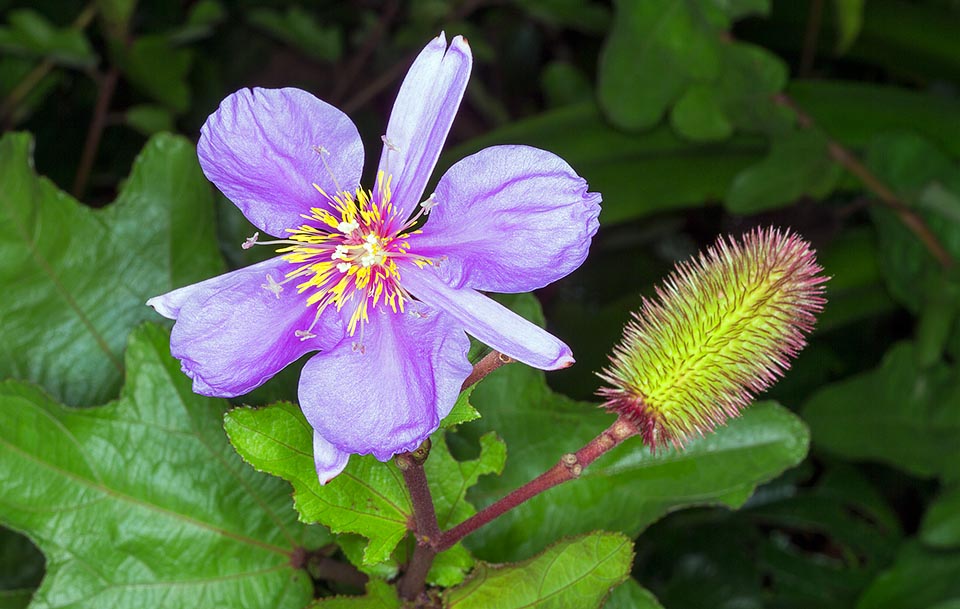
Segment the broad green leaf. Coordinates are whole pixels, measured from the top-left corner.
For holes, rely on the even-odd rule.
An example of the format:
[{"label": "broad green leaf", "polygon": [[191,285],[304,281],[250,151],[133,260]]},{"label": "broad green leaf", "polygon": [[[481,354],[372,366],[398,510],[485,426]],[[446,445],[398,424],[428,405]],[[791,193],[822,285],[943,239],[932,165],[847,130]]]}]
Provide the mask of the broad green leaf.
[{"label": "broad green leaf", "polygon": [[174,43],[167,35],[142,35],[129,45],[115,45],[116,61],[126,77],[136,87],[156,101],[168,107],[176,113],[183,113],[189,108],[191,95],[187,77],[194,57],[190,50],[176,47]]},{"label": "broad green leaf", "polygon": [[664,609],[653,594],[643,587],[634,579],[629,578],[624,583],[614,589],[607,601],[603,606],[606,609]]},{"label": "broad green leaf", "polygon": [[[742,505],[758,484],[799,463],[806,455],[809,439],[804,423],[776,403],[766,402],[750,406],[742,416],[705,438],[691,443],[684,452],[663,451],[655,455],[635,437],[586,468],[578,480],[563,484],[521,505],[467,538],[465,545],[486,560],[516,560],[563,536],[603,528],[635,535],[666,513],[686,506],[719,504],[734,507]],[[460,429],[458,436],[477,437],[486,430],[497,430],[511,450],[501,479],[482,479],[468,496],[476,506],[485,506],[554,465],[563,453],[576,451],[612,423],[615,417],[599,410],[596,404],[576,402],[548,389],[542,372],[517,364],[502,367],[481,382],[470,400],[484,417]],[[527,295],[504,300],[522,315],[543,323],[536,301]]]},{"label": "broad green leaf", "polygon": [[121,382],[123,367],[122,353],[128,332],[141,321],[157,317],[144,303],[154,295],[215,275],[222,267],[214,236],[213,203],[209,186],[199,168],[194,147],[185,139],[161,134],[147,142],[114,204],[95,210],[78,203],[46,179],[37,177],[32,169],[30,136],[23,134],[7,134],[0,142],[0,220],[5,228],[0,234],[0,283],[6,289],[0,305],[0,377],[13,377],[38,383],[58,399],[70,405],[89,405],[103,402],[115,396]]},{"label": "broad green leaf", "polygon": [[373,579],[368,583],[366,594],[362,596],[343,596],[321,599],[310,605],[309,609],[400,609],[401,601],[397,595],[395,587],[383,581]]},{"label": "broad green leaf", "polygon": [[905,545],[893,566],[887,571],[880,575],[866,591],[856,605],[856,609],[908,609],[931,608],[941,602],[960,598],[960,552],[948,552],[927,550],[917,543],[910,543]]},{"label": "broad green leaf", "polygon": [[454,406],[451,411],[441,422],[441,428],[448,428],[480,418],[480,413],[476,411],[470,403],[469,399],[476,386],[472,386],[461,392]]},{"label": "broad green leaf", "polygon": [[818,446],[848,459],[880,461],[918,476],[929,477],[942,473],[960,459],[960,374],[954,367],[941,363],[922,369],[913,343],[902,342],[893,346],[876,369],[824,387],[804,405],[803,415]]},{"label": "broad green leaf", "polygon": [[313,14],[297,6],[290,6],[282,13],[277,10],[265,8],[252,9],[247,16],[248,22],[257,28],[303,52],[313,59],[332,62],[338,60],[341,54],[343,43],[341,29],[335,25],[321,25]]},{"label": "broad green leaf", "polygon": [[594,532],[579,537],[558,542],[533,558],[517,564],[493,566],[481,562],[466,583],[445,593],[444,609],[516,609],[525,608],[552,609],[587,609],[600,607],[612,589],[628,578],[633,558],[632,542],[622,534]]},{"label": "broad green leaf", "polygon": [[783,132],[791,123],[790,113],[777,105],[770,96],[785,86],[788,71],[785,63],[764,48],[730,40],[726,33],[734,20],[750,13],[768,11],[767,2],[729,2],[724,0],[693,2],[662,0],[639,2],[625,0],[618,3],[614,25],[601,58],[598,93],[601,106],[614,124],[627,130],[641,130],[654,126],[672,106],[671,122],[681,135],[696,141],[723,140],[736,129],[748,132]]},{"label": "broad green leaf", "polygon": [[571,63],[563,61],[554,61],[545,66],[540,76],[540,83],[548,107],[557,108],[572,104],[582,103],[591,100],[594,94],[592,85],[587,74]]},{"label": "broad green leaf", "polygon": [[91,68],[96,65],[97,57],[82,31],[69,27],[59,28],[51,23],[42,14],[30,9],[20,9],[8,12],[8,25],[0,28],[0,51],[12,54],[48,59],[59,65],[76,68]]},{"label": "broad green leaf", "polygon": [[930,504],[923,518],[919,534],[921,541],[932,547],[960,549],[960,486],[955,486],[946,490],[934,501]]},{"label": "broad green leaf", "polygon": [[643,2],[618,0],[612,29],[601,57],[598,94],[604,111],[616,125],[632,130],[646,129],[656,124],[693,81],[712,80],[719,72],[720,66],[718,46],[714,32],[702,27],[700,16],[694,13],[691,3],[668,0],[650,0]]},{"label": "broad green leaf", "polygon": [[670,115],[671,125],[682,136],[695,141],[705,141],[724,140],[733,134],[733,125],[727,117],[718,96],[718,92],[714,87],[702,84],[689,87],[674,106]]},{"label": "broad green leaf", "polygon": [[[481,476],[489,474],[501,474],[506,460],[506,445],[491,431],[480,438],[480,455],[474,460],[457,461],[450,455],[444,432],[434,434],[430,457],[424,465],[431,488],[440,530],[446,530],[475,514],[476,510],[466,499],[467,490],[475,485]],[[427,577],[430,583],[447,587],[460,583],[467,572],[474,564],[472,556],[458,543],[450,550],[439,555]]]},{"label": "broad green leaf", "polygon": [[364,552],[363,563],[374,564],[386,561],[405,534],[412,515],[412,505],[400,472],[393,462],[381,463],[371,456],[352,456],[346,470],[325,486],[319,485],[313,460],[313,431],[297,405],[280,403],[263,408],[238,408],[230,411],[225,417],[225,427],[231,442],[242,457],[257,469],[288,480],[294,488],[294,505],[302,521],[322,523],[335,533],[358,533],[371,541]]},{"label": "broad green leaf", "polygon": [[174,130],[174,119],[170,111],[163,106],[150,104],[142,104],[129,108],[124,114],[124,118],[127,125],[145,135],[152,135],[159,132],[170,131]]},{"label": "broad green leaf", "polygon": [[726,196],[725,203],[728,210],[738,214],[752,214],[793,203],[805,195],[822,198],[831,192],[840,175],[840,166],[829,156],[827,139],[821,132],[808,130],[793,132],[781,138],[774,139],[769,156],[759,163],[743,171],[734,179]]},{"label": "broad green leaf", "polygon": [[[370,540],[362,555],[361,566],[370,567],[389,561],[394,550],[407,533],[413,517],[413,508],[401,473],[393,462],[381,463],[371,456],[352,456],[346,470],[323,487],[318,483],[312,455],[313,432],[298,406],[288,403],[279,403],[263,408],[237,408],[226,414],[225,425],[229,438],[242,457],[258,469],[287,480],[294,487],[294,504],[303,521],[321,523],[337,534],[354,533]],[[434,448],[426,466],[441,526],[453,526],[474,513],[473,507],[466,503],[465,494],[481,475],[501,471],[506,450],[496,436],[490,435],[482,440],[484,447],[476,460],[457,462],[448,452],[442,430],[432,437]],[[455,571],[463,572],[473,562],[462,549],[454,548],[450,557],[438,556],[438,580],[449,581],[456,578]]]},{"label": "broad green leaf", "polygon": [[295,549],[314,550],[332,540],[323,529],[301,526],[289,506],[287,485],[248,469],[230,448],[219,424],[227,402],[194,395],[176,360],[169,355],[169,333],[159,326],[144,325],[132,334],[127,351],[127,383],[119,400],[101,407],[78,409],[62,406],[34,386],[13,380],[0,384],[0,510],[0,522],[26,533],[47,556],[47,573],[31,605],[35,609],[55,607],[132,609],[146,607],[176,608],[261,606],[301,608],[311,599],[313,587],[307,573],[290,565]]},{"label": "broad green leaf", "polygon": [[446,153],[435,173],[440,174],[454,162],[487,146],[520,142],[554,152],[566,160],[580,174],[589,180],[590,189],[603,194],[601,224],[607,226],[671,210],[704,206],[706,202],[720,200],[726,192],[732,179],[741,171],[761,159],[766,145],[757,137],[736,136],[721,145],[689,142],[677,136],[671,128],[665,126],[640,134],[629,134],[616,130],[604,121],[595,103],[585,103],[554,110],[529,119],[521,120],[474,139]]},{"label": "broad green leaf", "polygon": [[842,54],[849,50],[858,37],[862,27],[866,0],[834,0],[837,24],[838,28],[837,53]]}]

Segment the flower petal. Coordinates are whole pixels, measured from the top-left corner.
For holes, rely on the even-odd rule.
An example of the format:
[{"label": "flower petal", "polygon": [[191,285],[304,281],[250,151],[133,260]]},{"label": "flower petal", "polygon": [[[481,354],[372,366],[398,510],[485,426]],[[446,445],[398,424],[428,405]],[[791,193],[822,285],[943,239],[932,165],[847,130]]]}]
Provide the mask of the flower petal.
[{"label": "flower petal", "polygon": [[349,459],[349,453],[341,451],[315,431],[313,438],[313,447],[315,466],[320,484],[324,485],[342,472],[347,466]]},{"label": "flower petal", "polygon": [[295,88],[273,89],[242,89],[227,97],[203,125],[198,146],[200,164],[206,176],[260,229],[275,236],[285,236],[287,228],[295,228],[303,222],[300,214],[309,212],[311,207],[326,207],[326,200],[312,185],[316,184],[332,195],[342,189],[353,191],[359,183],[364,157],[362,142],[352,121],[341,111],[306,92]]},{"label": "flower petal", "polygon": [[395,314],[382,306],[371,312],[369,322],[364,326],[363,349],[354,348],[348,338],[333,350],[313,356],[302,370],[299,388],[300,405],[307,419],[318,433],[343,452],[374,455],[383,462],[397,453],[413,450],[438,427],[440,421],[453,407],[462,384],[472,369],[467,359],[469,341],[456,320],[420,303],[411,302],[404,313]]},{"label": "flower petal", "polygon": [[429,267],[419,269],[411,264],[404,264],[402,271],[403,287],[422,301],[457,319],[470,334],[491,347],[517,360],[537,368],[551,370],[569,367],[574,361],[570,348],[556,337],[471,288],[452,289]]},{"label": "flower petal", "polygon": [[385,135],[386,141],[378,168],[392,177],[392,200],[401,219],[409,214],[419,202],[439,155],[464,93],[472,66],[472,55],[467,41],[461,36],[455,37],[447,49],[445,37],[442,33],[425,47],[413,63],[402,84],[393,108]]},{"label": "flower petal", "polygon": [[466,287],[495,292],[525,292],[540,288],[568,274],[581,265],[586,258],[591,240],[598,228],[601,195],[587,191],[587,183],[561,158],[549,152],[526,146],[494,146],[455,163],[440,180],[435,193],[435,204],[421,233],[410,236],[411,251],[438,261],[440,274],[453,287]]},{"label": "flower petal", "polygon": [[278,257],[240,270],[229,273],[150,299],[147,303],[163,315],[176,320],[171,337],[171,354],[181,360],[182,370],[192,379],[194,392],[207,396],[232,397],[246,393],[260,385],[286,366],[308,352],[331,348],[340,341],[344,333],[339,317],[332,308],[320,318],[310,331],[316,336],[303,340],[295,335],[296,330],[307,330],[314,322],[315,308],[306,306],[305,300],[292,285],[282,286],[280,291],[270,284],[279,283],[290,264]]}]

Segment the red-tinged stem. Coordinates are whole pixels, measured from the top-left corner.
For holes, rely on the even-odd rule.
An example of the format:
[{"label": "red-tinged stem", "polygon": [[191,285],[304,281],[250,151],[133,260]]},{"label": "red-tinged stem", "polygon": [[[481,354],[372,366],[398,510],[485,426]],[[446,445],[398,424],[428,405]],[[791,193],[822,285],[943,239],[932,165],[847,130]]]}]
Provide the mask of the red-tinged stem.
[{"label": "red-tinged stem", "polygon": [[538,477],[482,510],[470,518],[441,534],[439,542],[434,545],[437,553],[448,549],[465,537],[496,518],[541,493],[567,481],[578,478],[584,469],[601,456],[621,443],[628,438],[640,434],[640,429],[633,423],[621,417],[614,424],[576,452],[563,455],[557,464]]},{"label": "red-tinged stem", "polygon": [[417,544],[410,562],[398,585],[398,592],[403,599],[412,600],[421,594],[425,589],[427,575],[437,553],[433,546],[441,535],[430,490],[423,465],[429,454],[431,440],[427,439],[418,449],[410,453],[398,454],[395,459],[410,493],[414,514],[415,536]]},{"label": "red-tinged stem", "polygon": [[86,189],[87,182],[95,160],[104,128],[106,124],[106,119],[119,76],[119,70],[115,67],[111,67],[101,81],[93,116],[89,128],[72,190],[74,197],[78,199],[82,198]]},{"label": "red-tinged stem", "polygon": [[500,367],[515,360],[506,355],[496,351],[492,351],[474,365],[473,370],[464,382],[461,388],[462,391],[475,384]]},{"label": "red-tinged stem", "polygon": [[[956,263],[953,258],[922,218],[901,199],[854,154],[836,141],[828,138],[828,150],[831,157],[840,165],[859,179],[868,190],[898,215],[901,221],[923,244],[944,270],[952,269]],[[812,128],[816,126],[812,117],[804,112],[787,94],[778,94],[774,98],[778,103],[793,110],[800,125],[805,128]]]}]

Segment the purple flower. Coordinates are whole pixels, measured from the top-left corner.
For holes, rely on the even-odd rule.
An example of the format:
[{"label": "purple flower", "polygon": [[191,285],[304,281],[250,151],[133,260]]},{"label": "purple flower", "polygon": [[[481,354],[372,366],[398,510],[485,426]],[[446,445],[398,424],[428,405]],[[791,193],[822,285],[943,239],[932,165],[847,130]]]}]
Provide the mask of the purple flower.
[{"label": "purple flower", "polygon": [[231,397],[247,393],[308,352],[318,352],[304,366],[299,385],[300,406],[314,430],[315,464],[323,484],[344,470],[350,454],[372,454],[381,461],[417,447],[450,411],[469,372],[467,333],[511,357],[541,369],[558,369],[574,363],[569,346],[484,296],[479,291],[524,292],[540,288],[570,273],[582,263],[597,227],[600,198],[562,159],[548,152],[525,146],[495,146],[463,159],[448,170],[429,197],[422,197],[467,84],[473,58],[466,40],[457,36],[448,47],[443,33],[422,50],[404,80],[388,124],[374,189],[359,188],[364,153],[358,132],[346,114],[305,92],[293,88],[241,90],[226,98],[203,126],[197,150],[204,173],[260,230],[277,238],[279,257],[150,299],[147,303],[175,322],[170,347],[200,395]]}]

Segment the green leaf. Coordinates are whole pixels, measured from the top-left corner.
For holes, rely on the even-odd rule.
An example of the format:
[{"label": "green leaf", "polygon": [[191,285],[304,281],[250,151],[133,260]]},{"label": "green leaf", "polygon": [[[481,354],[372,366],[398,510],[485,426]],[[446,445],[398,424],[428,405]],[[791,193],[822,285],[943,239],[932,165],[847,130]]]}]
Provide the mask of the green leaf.
[{"label": "green leaf", "polygon": [[633,558],[632,544],[628,538],[615,533],[596,532],[559,542],[532,559],[512,565],[493,566],[481,563],[465,584],[447,591],[444,598],[444,609],[515,609],[535,607],[541,609],[587,609],[600,607],[612,588],[625,581],[629,574]]},{"label": "green leaf", "polygon": [[793,122],[790,113],[775,103],[771,95],[783,89],[789,73],[784,62],[764,48],[730,40],[726,33],[732,21],[750,13],[768,11],[767,2],[721,0],[696,2],[648,1],[644,2],[618,1],[615,22],[601,58],[598,93],[601,106],[614,124],[627,130],[641,130],[653,126],[672,107],[671,122],[681,135],[696,141],[722,140],[729,136],[735,128],[747,132],[779,133]]},{"label": "green leaf", "polygon": [[733,213],[747,215],[790,204],[805,195],[820,199],[830,193],[838,180],[841,170],[829,155],[827,138],[819,131],[806,130],[793,132],[781,138],[774,139],[769,156],[759,163],[741,172],[733,181],[725,199],[726,208]]},{"label": "green leaf", "polygon": [[919,476],[928,477],[943,473],[960,458],[960,375],[956,369],[943,363],[922,369],[913,343],[900,342],[889,350],[878,368],[824,387],[805,404],[803,412],[818,446],[848,459],[880,461]]},{"label": "green leaf", "polygon": [[340,58],[343,43],[341,30],[337,25],[321,26],[313,14],[297,6],[287,7],[285,12],[264,8],[255,9],[249,12],[247,19],[251,25],[303,52],[311,58],[321,61],[334,62]]},{"label": "green leaf", "polygon": [[960,549],[960,486],[955,486],[945,491],[933,502],[929,506],[923,518],[919,534],[920,540],[931,547]]},{"label": "green leaf", "polygon": [[[457,461],[450,454],[444,433],[440,432],[434,435],[429,459],[423,464],[432,491],[438,523],[441,530],[446,530],[475,514],[476,510],[466,499],[467,490],[475,485],[481,476],[489,474],[501,474],[506,460],[506,446],[492,431],[480,437],[480,454],[475,460]],[[431,584],[449,587],[460,583],[474,563],[472,557],[462,545],[458,544],[450,550],[439,555],[435,561],[428,576],[428,580]]]},{"label": "green leaf", "polygon": [[325,486],[319,485],[313,459],[313,431],[297,405],[280,403],[259,409],[239,408],[230,411],[225,418],[225,428],[232,444],[243,458],[257,469],[280,477],[291,483],[294,489],[294,505],[303,521],[322,523],[335,533],[356,533],[369,538],[370,542],[364,553],[363,562],[370,565],[386,561],[405,534],[412,515],[412,505],[400,472],[393,462],[381,463],[371,456],[352,456],[346,470]]},{"label": "green leaf", "polygon": [[605,112],[615,124],[629,130],[647,129],[657,123],[691,83],[698,80],[710,80],[719,73],[719,53],[713,32],[702,27],[697,15],[693,14],[689,3],[670,0],[650,0],[643,2],[617,0],[613,27],[601,57],[598,94]]},{"label": "green leaf", "polygon": [[[666,513],[686,506],[719,504],[735,507],[743,504],[758,483],[766,481],[800,462],[806,454],[809,438],[803,422],[776,403],[766,402],[754,405],[715,434],[691,443],[684,452],[664,451],[654,455],[636,439],[629,440],[585,470],[578,480],[559,486],[521,505],[467,538],[465,545],[486,560],[511,560],[529,554],[564,535],[576,534],[599,528],[619,530],[633,536]],[[458,436],[475,437],[488,430],[497,430],[511,450],[503,476],[496,480],[482,479],[468,496],[475,505],[485,506],[502,496],[504,488],[518,487],[554,465],[563,453],[576,451],[613,422],[613,417],[590,403],[576,402],[547,388],[543,372],[520,365],[503,366],[481,382],[470,400],[483,414],[483,418],[459,429]],[[542,317],[535,299],[527,295],[502,300],[522,315],[542,324]]]},{"label": "green leaf", "polygon": [[838,30],[836,51],[839,55],[847,52],[856,40],[862,28],[863,22],[865,0],[834,0]]},{"label": "green leaf", "polygon": [[401,602],[394,587],[383,581],[372,579],[367,585],[367,592],[363,597],[352,596],[343,596],[321,599],[310,605],[308,609],[400,609]]},{"label": "green leaf", "polygon": [[456,402],[451,411],[441,422],[441,428],[445,429],[451,427],[475,420],[481,417],[480,413],[473,408],[469,401],[469,399],[477,385],[473,385],[460,393]]},{"label": "green leaf", "polygon": [[643,587],[634,579],[629,578],[622,584],[615,588],[605,604],[603,605],[604,609],[664,609],[653,594]]},{"label": "green leaf", "polygon": [[915,543],[911,543],[904,546],[895,564],[887,571],[880,575],[866,591],[856,605],[856,609],[907,609],[928,608],[943,601],[954,600],[960,597],[960,552],[936,552],[928,550]]},{"label": "green leaf", "polygon": [[702,84],[697,84],[688,89],[674,106],[670,116],[672,126],[682,136],[695,141],[710,141],[727,139],[733,132],[733,126],[726,116],[721,102],[718,98],[718,91],[713,87]]},{"label": "green leaf", "polygon": [[0,377],[13,377],[36,382],[58,399],[70,405],[89,405],[103,402],[116,395],[124,368],[121,356],[128,332],[141,321],[157,317],[144,303],[154,295],[215,275],[222,267],[214,236],[213,204],[209,185],[199,169],[194,147],[184,138],[163,135],[152,138],[145,146],[114,204],[95,210],[82,205],[33,172],[30,137],[25,134],[9,134],[0,139],[0,190],[6,194],[0,199],[0,223],[7,228],[0,233],[0,282],[6,289],[0,305],[0,317],[4,330],[0,335]]},{"label": "green leaf", "polygon": [[324,530],[298,525],[284,484],[252,471],[233,453],[219,425],[226,402],[194,395],[176,360],[169,355],[169,333],[159,326],[145,325],[133,333],[127,349],[127,383],[119,400],[98,408],[76,409],[61,406],[34,386],[11,380],[0,385],[0,484],[5,490],[0,502],[0,522],[26,533],[47,556],[47,573],[31,606],[37,609],[52,607],[100,608],[269,606],[300,609],[312,598],[313,586],[306,572],[290,566],[295,548],[315,549],[331,540]]},{"label": "green leaf", "polygon": [[[312,456],[313,432],[298,406],[288,403],[280,403],[263,408],[237,408],[226,414],[225,425],[230,440],[242,457],[258,469],[287,480],[294,487],[294,505],[304,522],[320,522],[337,534],[356,533],[370,540],[362,555],[361,566],[372,567],[389,561],[394,550],[407,533],[413,518],[412,504],[401,473],[393,462],[381,463],[371,456],[352,456],[345,471],[324,486],[319,485]],[[465,493],[482,474],[500,472],[505,458],[504,446],[493,434],[484,438],[481,453],[476,460],[457,462],[448,452],[442,430],[432,437],[434,448],[426,465],[440,525],[453,526],[474,513],[474,509],[465,500]],[[472,563],[472,559],[461,549],[455,547],[450,557],[438,556],[437,582],[457,580]]]},{"label": "green leaf", "polygon": [[152,135],[156,133],[174,130],[174,119],[172,113],[166,108],[162,106],[149,104],[143,104],[131,107],[124,114],[125,121],[127,125],[145,135]]},{"label": "green leaf", "polygon": [[545,66],[540,77],[541,88],[546,99],[548,107],[556,108],[572,104],[590,101],[593,97],[593,87],[587,75],[577,67],[571,63],[563,61],[553,61]]},{"label": "green leaf", "polygon": [[97,57],[83,32],[71,27],[59,28],[52,24],[42,15],[32,9],[20,9],[8,12],[8,27],[0,27],[0,51],[13,54],[48,59],[59,65],[75,68],[93,68],[97,62]]},{"label": "green leaf", "polygon": [[177,48],[167,35],[146,35],[137,38],[129,47],[119,44],[115,46],[116,62],[130,82],[145,94],[179,114],[186,111],[190,104],[190,88],[186,80],[193,60],[193,53],[187,49]]}]

